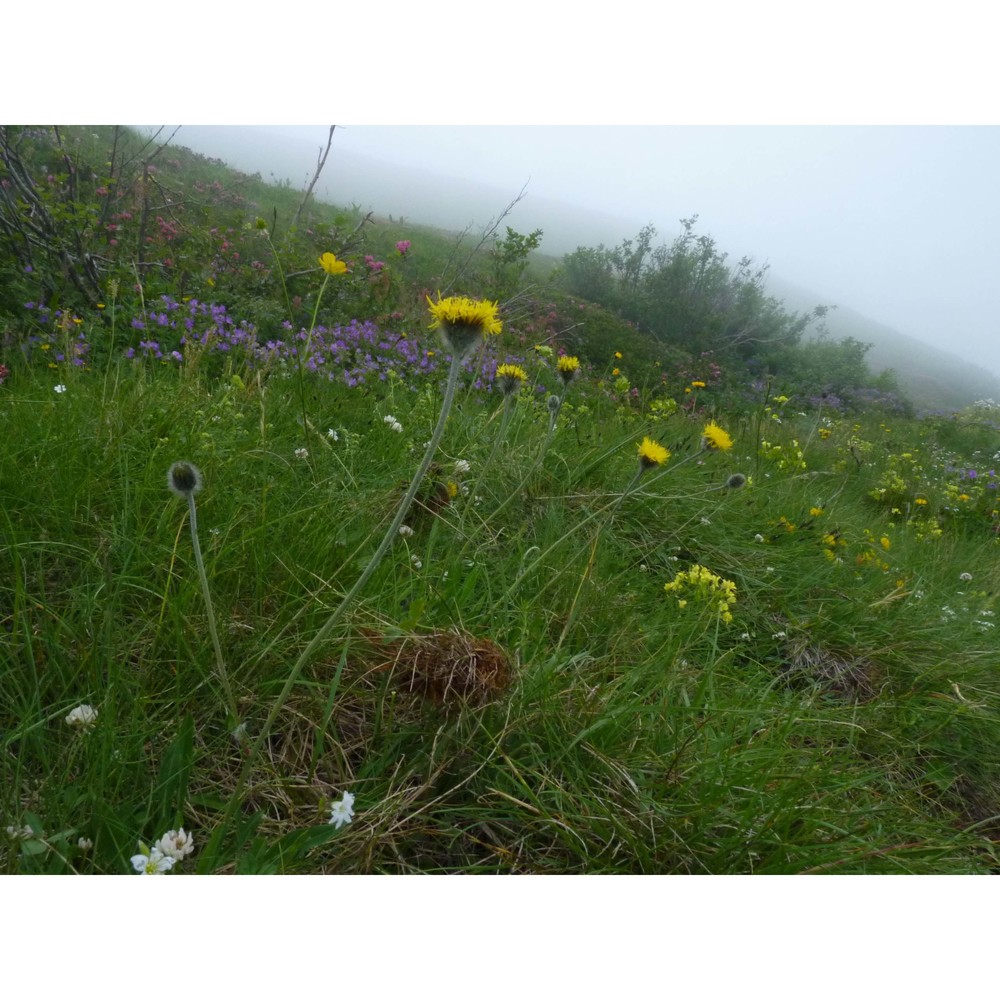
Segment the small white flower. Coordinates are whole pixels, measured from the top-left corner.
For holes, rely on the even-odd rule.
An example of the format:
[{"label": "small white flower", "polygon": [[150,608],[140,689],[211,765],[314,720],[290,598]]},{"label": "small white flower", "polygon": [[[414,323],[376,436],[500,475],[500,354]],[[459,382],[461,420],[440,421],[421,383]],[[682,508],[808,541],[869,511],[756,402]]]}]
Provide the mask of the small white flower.
[{"label": "small white flower", "polygon": [[780,631],[772,634],[772,639],[777,640],[786,638],[786,631]]},{"label": "small white flower", "polygon": [[754,541],[758,543],[762,543],[765,541],[764,536],[758,533],[754,537]]},{"label": "small white flower", "polygon": [[745,632],[741,634],[740,639],[744,641],[748,641],[752,638],[749,632]]},{"label": "small white flower", "polygon": [[332,441],[335,442],[339,440],[339,436],[336,430],[329,428],[326,433],[326,437]]},{"label": "small white flower", "polygon": [[700,523],[703,525],[711,525],[712,521],[708,518],[704,516],[700,518]]},{"label": "small white flower", "polygon": [[157,846],[150,849],[149,854],[141,853],[131,857],[131,862],[136,872],[145,875],[157,875],[167,873],[176,863],[175,858],[164,855]]},{"label": "small white flower", "polygon": [[959,576],[960,581],[967,582],[972,581],[973,577],[971,573],[966,572],[962,572]]},{"label": "small white flower", "polygon": [[78,849],[83,852],[87,852],[91,850],[93,846],[93,842],[90,838],[80,837],[77,842]]},{"label": "small white flower", "polygon": [[34,830],[26,823],[23,827],[19,827],[11,825],[5,828],[6,834],[11,838],[17,840],[27,840],[34,837]]},{"label": "small white flower", "polygon": [[294,454],[297,459],[304,460],[309,457],[309,453],[307,449],[303,447],[295,449]]},{"label": "small white flower", "polygon": [[72,710],[65,718],[65,722],[71,726],[86,730],[92,728],[96,723],[98,716],[98,711],[88,704],[81,704]]},{"label": "small white flower", "polygon": [[765,568],[765,574],[769,574],[774,572],[774,567],[772,566],[768,566],[766,567]]},{"label": "small white flower", "polygon": [[458,475],[464,475],[470,471],[471,467],[470,463],[466,460],[460,459],[455,462],[455,470]]},{"label": "small white flower", "polygon": [[352,821],[354,814],[354,806],[355,796],[349,792],[345,792],[341,800],[331,804],[331,815],[328,823],[334,825],[339,830],[342,825],[348,824]]},{"label": "small white flower", "polygon": [[402,433],[403,427],[395,417],[391,415],[387,415],[383,418],[383,422],[390,427],[390,429],[397,433]]},{"label": "small white flower", "polygon": [[422,563],[416,554],[411,556],[411,562],[415,570],[420,570],[422,567]]},{"label": "small white flower", "polygon": [[66,388],[65,384],[58,384],[54,387],[54,391],[59,394],[66,393]]},{"label": "small white flower", "polygon": [[404,537],[410,537],[414,534],[414,530],[409,526],[404,524],[400,526],[398,530],[400,535]]},{"label": "small white flower", "polygon": [[639,565],[639,568],[640,572],[648,572],[648,566],[644,563]]},{"label": "small white flower", "polygon": [[178,830],[170,830],[153,845],[153,850],[157,850],[163,855],[180,862],[194,851],[193,837],[182,828]]}]

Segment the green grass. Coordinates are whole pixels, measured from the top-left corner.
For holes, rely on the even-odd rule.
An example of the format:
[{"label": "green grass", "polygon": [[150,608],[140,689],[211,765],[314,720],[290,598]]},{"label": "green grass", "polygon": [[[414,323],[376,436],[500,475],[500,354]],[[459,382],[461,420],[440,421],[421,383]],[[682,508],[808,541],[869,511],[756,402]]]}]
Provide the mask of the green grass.
[{"label": "green grass", "polygon": [[[184,824],[200,849],[179,868],[197,871],[791,873],[985,872],[991,870],[998,799],[996,641],[988,626],[998,578],[997,543],[983,526],[930,536],[871,501],[889,446],[878,422],[839,423],[826,441],[811,433],[816,418],[791,418],[770,429],[770,443],[804,442],[805,468],[781,468],[776,452],[757,461],[755,417],[732,421],[733,451],[697,453],[701,423],[679,412],[652,427],[582,380],[569,393],[588,412],[564,414],[541,464],[535,462],[548,420],[543,404],[522,396],[502,442],[497,402],[466,392],[448,425],[434,476],[472,487],[435,511],[419,510],[345,618],[306,665],[254,760],[228,730],[183,504],[166,490],[166,468],[180,458],[203,469],[198,521],[226,660],[251,741],[270,711],[296,660],[367,563],[415,467],[433,415],[433,396],[394,389],[391,405],[331,383],[309,383],[307,407],[317,428],[341,412],[359,429],[335,442],[313,436],[305,460],[295,380],[233,383],[135,363],[101,373],[82,371],[57,395],[46,370],[23,368],[3,388],[3,440],[3,671],[0,706],[5,824],[30,824],[37,836],[3,847],[6,872],[126,872],[136,844]],[[450,699],[441,705],[403,683],[407,639],[443,650],[448,632],[496,644],[510,661],[511,683],[479,704]],[[693,598],[681,609],[663,585],[697,562],[737,585],[731,625]],[[615,506],[635,473],[636,443],[647,432],[672,447],[675,455]],[[892,450],[911,447],[929,457],[921,485],[935,481],[925,426],[900,422],[892,427]],[[325,823],[327,806],[346,790],[356,794],[355,821],[338,832]],[[73,731],[62,718],[80,702],[97,707],[99,722],[90,732]],[[871,442],[870,461],[856,465],[850,441]],[[753,478],[739,490],[723,486],[737,470]],[[387,409],[404,425],[397,435],[380,420]],[[95,842],[87,854],[74,847],[80,835]],[[948,448],[963,443],[950,426]]]}]

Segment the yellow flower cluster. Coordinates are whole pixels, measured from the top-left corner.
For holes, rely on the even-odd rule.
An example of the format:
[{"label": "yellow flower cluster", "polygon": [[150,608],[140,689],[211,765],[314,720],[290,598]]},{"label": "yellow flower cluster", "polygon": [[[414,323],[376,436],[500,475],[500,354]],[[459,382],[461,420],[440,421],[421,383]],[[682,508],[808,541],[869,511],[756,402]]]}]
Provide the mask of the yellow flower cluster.
[{"label": "yellow flower cluster", "polygon": [[723,623],[729,624],[734,620],[730,609],[737,601],[735,582],[722,578],[702,565],[696,564],[687,570],[678,572],[672,582],[665,584],[665,593],[678,595],[678,607],[684,609],[692,598],[702,605],[713,609]]}]

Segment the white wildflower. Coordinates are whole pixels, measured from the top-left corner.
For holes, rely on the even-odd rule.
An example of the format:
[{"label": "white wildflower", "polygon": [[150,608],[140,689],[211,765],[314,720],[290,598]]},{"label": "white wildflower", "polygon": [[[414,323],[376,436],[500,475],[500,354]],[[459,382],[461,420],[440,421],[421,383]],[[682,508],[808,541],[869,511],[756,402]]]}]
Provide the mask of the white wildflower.
[{"label": "white wildflower", "polygon": [[309,452],[305,447],[295,449],[294,454],[297,459],[304,460],[309,457]]},{"label": "white wildflower", "polygon": [[959,576],[960,581],[967,582],[972,581],[973,577],[971,573],[967,572],[962,572]]},{"label": "white wildflower", "polygon": [[463,475],[470,471],[471,467],[470,463],[463,459],[461,459],[456,461],[454,466],[456,474]]},{"label": "white wildflower", "polygon": [[422,563],[419,558],[416,554],[411,556],[411,562],[415,570],[420,570],[422,567]]},{"label": "white wildflower", "polygon": [[54,391],[58,394],[65,393],[67,388],[65,384],[58,384],[54,387]]},{"label": "white wildflower", "polygon": [[[145,875],[157,875],[167,873],[176,863],[175,858],[163,854],[157,846],[150,849],[148,854],[142,853],[132,856],[130,860],[136,872]],[[141,849],[144,846],[140,844]]]},{"label": "white wildflower", "polygon": [[409,526],[404,524],[399,527],[398,531],[401,536],[406,537],[410,537],[414,534],[414,530]]},{"label": "white wildflower", "polygon": [[776,640],[785,639],[786,637],[786,631],[779,631],[772,634],[772,639]]},{"label": "white wildflower", "polygon": [[403,428],[400,422],[392,415],[387,415],[383,418],[383,422],[392,430],[397,433],[402,433]]},{"label": "white wildflower", "polygon": [[11,825],[5,828],[6,834],[11,838],[17,840],[27,840],[34,837],[34,830],[26,824],[22,827]]},{"label": "white wildflower", "polygon": [[162,855],[172,858],[176,861],[181,861],[194,851],[193,837],[182,828],[178,830],[170,830],[153,845],[153,850],[159,850]]},{"label": "white wildflower", "polygon": [[348,824],[352,821],[354,814],[354,806],[355,796],[349,792],[345,792],[341,800],[331,804],[331,814],[328,823],[334,825],[339,830],[342,825]]},{"label": "white wildflower", "polygon": [[335,443],[339,440],[339,436],[336,430],[329,428],[326,433],[326,437]]},{"label": "white wildflower", "polygon": [[756,533],[753,540],[757,543],[763,543],[765,540],[763,535]]},{"label": "white wildflower", "polygon": [[93,842],[91,839],[84,837],[79,837],[77,843],[78,849],[83,852],[87,852],[91,850],[93,846]]},{"label": "white wildflower", "polygon": [[92,728],[96,723],[98,716],[98,711],[88,704],[81,704],[72,710],[65,718],[65,722],[71,726],[86,730]]}]

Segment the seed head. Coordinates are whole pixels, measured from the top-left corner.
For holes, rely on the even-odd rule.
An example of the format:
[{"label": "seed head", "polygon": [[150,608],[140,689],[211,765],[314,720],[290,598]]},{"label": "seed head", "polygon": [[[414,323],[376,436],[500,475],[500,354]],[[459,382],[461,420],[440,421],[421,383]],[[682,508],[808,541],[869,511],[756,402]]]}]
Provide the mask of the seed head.
[{"label": "seed head", "polygon": [[190,463],[181,461],[173,464],[168,471],[167,478],[167,484],[170,491],[181,497],[186,499],[201,490],[203,484],[201,474],[197,467]]},{"label": "seed head", "polygon": [[728,478],[726,482],[726,486],[731,489],[738,489],[744,486],[746,482],[746,476],[740,473],[735,473]]}]

